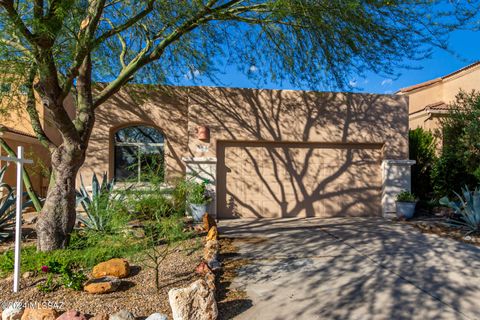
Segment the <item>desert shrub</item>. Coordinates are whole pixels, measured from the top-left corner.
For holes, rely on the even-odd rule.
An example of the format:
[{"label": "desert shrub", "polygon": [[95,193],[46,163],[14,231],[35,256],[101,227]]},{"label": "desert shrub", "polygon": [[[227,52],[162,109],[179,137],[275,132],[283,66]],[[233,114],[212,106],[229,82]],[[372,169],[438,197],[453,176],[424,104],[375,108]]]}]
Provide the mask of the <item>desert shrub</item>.
[{"label": "desert shrub", "polygon": [[440,120],[442,135],[442,150],[439,158],[432,170],[432,177],[434,185],[435,196],[439,198],[445,195],[453,196],[453,190],[459,190],[465,185],[471,187],[475,187],[480,182],[480,94],[476,92],[466,93],[461,91],[457,96],[455,101],[451,106],[448,116]]},{"label": "desert shrub", "polygon": [[419,128],[409,131],[409,158],[417,162],[411,167],[412,181],[412,192],[418,196],[420,200],[427,201],[433,197],[432,169],[437,159],[436,154],[436,142],[434,136],[431,132],[427,131],[422,128]]},{"label": "desert shrub", "polygon": [[84,185],[82,178],[80,188],[77,192],[77,203],[82,204],[86,217],[80,215],[78,219],[84,224],[87,229],[104,232],[115,232],[124,228],[129,219],[128,213],[126,209],[123,205],[123,201],[126,193],[114,191],[115,182],[113,179],[108,182],[106,172],[100,182],[95,173],[92,177],[91,194]]},{"label": "desert shrub", "polygon": [[[65,249],[48,252],[37,252],[35,246],[27,246],[22,249],[21,263],[22,271],[37,271],[49,261],[54,261],[60,265],[66,265],[75,266],[82,269],[91,268],[100,262],[114,258],[126,258],[133,257],[144,248],[144,240],[140,239],[134,239],[122,234],[110,234],[91,231],[87,232],[82,231],[78,231],[72,234],[71,240],[69,246]],[[0,254],[0,275],[3,276],[13,271],[14,254],[12,249]]]},{"label": "desert shrub", "polygon": [[474,233],[478,233],[480,230],[480,191],[477,187],[473,192],[469,190],[468,185],[462,188],[461,195],[456,193],[455,194],[458,201],[450,201],[448,197],[444,197],[440,200],[440,204],[449,207],[454,210],[455,215],[453,219],[448,220],[450,224],[466,228],[468,230],[467,234]]},{"label": "desert shrub", "polygon": [[133,208],[134,212],[138,214],[142,218],[148,220],[152,220],[158,215],[167,217],[173,215],[175,212],[175,208],[173,203],[171,199],[167,195],[160,193],[151,191],[137,196],[133,202]]}]

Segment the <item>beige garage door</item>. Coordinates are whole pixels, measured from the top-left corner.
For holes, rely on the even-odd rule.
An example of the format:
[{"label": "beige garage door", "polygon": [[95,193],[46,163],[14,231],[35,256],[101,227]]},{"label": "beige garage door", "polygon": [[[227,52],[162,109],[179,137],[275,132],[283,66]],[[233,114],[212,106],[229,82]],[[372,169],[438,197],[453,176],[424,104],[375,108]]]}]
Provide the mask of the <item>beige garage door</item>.
[{"label": "beige garage door", "polygon": [[237,217],[248,218],[312,217],[357,216],[370,216],[381,215],[381,144],[349,144],[273,143],[252,143],[224,142],[218,144],[218,195],[217,204],[219,218],[233,218]]}]

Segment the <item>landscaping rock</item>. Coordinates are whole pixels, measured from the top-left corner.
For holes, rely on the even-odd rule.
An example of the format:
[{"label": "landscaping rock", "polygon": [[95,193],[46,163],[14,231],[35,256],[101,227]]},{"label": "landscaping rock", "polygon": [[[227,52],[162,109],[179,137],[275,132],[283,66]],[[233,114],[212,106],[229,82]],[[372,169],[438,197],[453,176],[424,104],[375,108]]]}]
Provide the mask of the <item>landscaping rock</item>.
[{"label": "landscaping rock", "polygon": [[216,226],[212,226],[209,230],[206,239],[207,241],[212,240],[218,240],[218,231]]},{"label": "landscaping rock", "polygon": [[19,320],[21,319],[24,312],[24,309],[14,304],[12,304],[4,310],[3,309],[2,316],[2,320]]},{"label": "landscaping rock", "polygon": [[109,315],[108,315],[104,313],[101,313],[97,314],[88,320],[109,320]]},{"label": "landscaping rock", "polygon": [[214,226],[217,227],[216,223],[214,218],[207,213],[203,217],[203,221],[204,229],[207,233],[210,229],[210,228]]},{"label": "landscaping rock", "polygon": [[57,311],[53,309],[34,309],[26,308],[21,318],[21,320],[53,320],[57,319],[58,315]]},{"label": "landscaping rock", "polygon": [[126,310],[122,310],[118,312],[111,315],[110,314],[109,320],[135,320],[135,316],[130,312]]},{"label": "landscaping rock", "polygon": [[100,294],[113,292],[117,290],[121,283],[121,282],[122,281],[115,277],[104,277],[102,278],[88,280],[84,287],[84,291],[85,291],[92,294]]},{"label": "landscaping rock", "polygon": [[189,286],[185,288],[171,289],[168,294],[173,317],[174,320],[213,320],[217,319],[218,313],[217,305],[215,299],[213,290],[211,290],[205,280],[201,279],[194,282]]},{"label": "landscaping rock", "polygon": [[208,264],[203,261],[195,268],[195,271],[196,273],[201,275],[205,275],[209,273],[211,273],[211,269],[209,268]]},{"label": "landscaping rock", "polygon": [[205,275],[205,280],[210,290],[214,291],[216,290],[215,279],[215,274],[212,272],[210,272]]},{"label": "landscaping rock", "polygon": [[106,276],[110,276],[120,278],[124,278],[128,276],[130,269],[128,261],[124,259],[115,258],[99,264],[94,267],[91,275],[95,278],[101,278]]},{"label": "landscaping rock", "polygon": [[218,256],[219,248],[219,244],[217,240],[208,240],[204,248],[204,256],[203,256],[205,261],[216,260]]},{"label": "landscaping rock", "polygon": [[146,318],[145,320],[168,320],[168,317],[166,315],[158,313],[155,313],[151,315]]},{"label": "landscaping rock", "polygon": [[207,260],[208,267],[213,271],[215,271],[221,268],[221,264],[216,258],[208,261]]},{"label": "landscaping rock", "polygon": [[69,310],[61,315],[61,316],[56,319],[58,320],[87,320],[86,316],[83,314],[75,310]]},{"label": "landscaping rock", "polygon": [[23,273],[22,276],[23,279],[27,279],[32,278],[35,274],[34,272],[30,271]]}]

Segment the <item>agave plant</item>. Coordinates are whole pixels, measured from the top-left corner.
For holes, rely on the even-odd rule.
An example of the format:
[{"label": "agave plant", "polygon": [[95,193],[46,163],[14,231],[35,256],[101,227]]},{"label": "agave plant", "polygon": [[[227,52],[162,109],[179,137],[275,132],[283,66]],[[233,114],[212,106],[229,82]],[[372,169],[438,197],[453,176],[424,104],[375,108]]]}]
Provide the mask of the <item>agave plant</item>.
[{"label": "agave plant", "polygon": [[106,231],[110,229],[112,220],[114,220],[118,203],[124,199],[125,194],[123,193],[114,192],[115,180],[113,179],[109,181],[105,172],[100,182],[94,173],[92,177],[91,192],[89,192],[85,186],[82,176],[80,177],[81,183],[80,189],[77,192],[77,205],[80,204],[85,212],[86,217],[81,216],[78,218],[85,226],[88,229],[96,231]]},{"label": "agave plant", "polygon": [[[15,218],[15,212],[16,196],[11,186],[2,181],[6,172],[7,166],[3,166],[5,167],[0,168],[0,191],[3,191],[3,195],[0,199],[0,240],[7,238],[9,234],[7,230],[13,227]],[[24,209],[32,204],[30,200],[23,204]]]},{"label": "agave plant", "polygon": [[455,193],[458,199],[458,202],[450,201],[448,197],[444,197],[440,199],[440,204],[452,208],[454,212],[458,219],[450,219],[448,220],[450,224],[467,228],[469,234],[480,231],[480,190],[476,187],[474,191],[470,191],[466,185],[462,190],[462,195]]}]

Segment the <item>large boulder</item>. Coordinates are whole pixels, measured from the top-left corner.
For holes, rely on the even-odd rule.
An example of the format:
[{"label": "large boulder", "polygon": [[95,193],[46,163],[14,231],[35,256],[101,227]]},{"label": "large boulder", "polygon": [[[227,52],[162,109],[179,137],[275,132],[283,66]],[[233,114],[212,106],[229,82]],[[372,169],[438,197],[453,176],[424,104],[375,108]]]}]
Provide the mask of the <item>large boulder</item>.
[{"label": "large boulder", "polygon": [[216,226],[212,226],[209,230],[207,235],[206,238],[207,241],[212,240],[218,240],[218,231]]},{"label": "large boulder", "polygon": [[21,320],[53,320],[57,319],[58,315],[59,315],[57,311],[53,309],[34,309],[26,308],[21,318]]},{"label": "large boulder", "polygon": [[2,311],[2,320],[20,320],[24,312],[24,309],[19,306],[18,306],[15,304],[11,304],[11,305],[6,308],[6,309]]},{"label": "large boulder", "polygon": [[208,240],[204,248],[204,260],[208,261],[213,259],[217,259],[220,246],[218,240]]},{"label": "large boulder", "polygon": [[83,314],[75,310],[69,310],[61,315],[61,316],[56,319],[58,320],[87,320],[87,317]]},{"label": "large boulder", "polygon": [[104,277],[102,278],[96,279],[92,279],[86,282],[84,286],[84,291],[88,293],[95,294],[101,294],[108,293],[116,291],[119,287],[122,281],[115,277]]},{"label": "large boulder", "polygon": [[129,264],[127,260],[118,258],[115,258],[99,264],[94,267],[92,271],[92,276],[95,278],[100,278],[108,276],[119,278],[123,278],[128,277],[130,270]]},{"label": "large boulder", "polygon": [[110,314],[109,320],[135,320],[135,316],[130,312],[126,310],[121,310],[111,315]]},{"label": "large boulder", "polygon": [[201,279],[194,282],[189,286],[185,288],[175,288],[170,290],[168,294],[173,317],[174,320],[215,320],[218,316],[218,310],[214,295],[214,291],[210,289],[206,281]]}]

